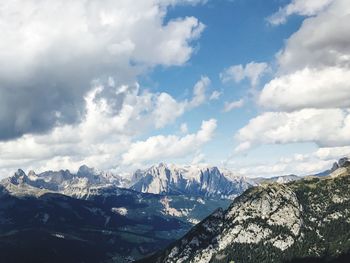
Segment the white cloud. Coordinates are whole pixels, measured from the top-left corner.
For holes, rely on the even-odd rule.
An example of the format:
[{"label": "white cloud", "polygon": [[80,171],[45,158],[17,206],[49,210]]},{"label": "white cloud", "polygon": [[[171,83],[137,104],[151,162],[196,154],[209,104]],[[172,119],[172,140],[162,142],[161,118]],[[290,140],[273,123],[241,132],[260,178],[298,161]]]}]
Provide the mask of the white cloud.
[{"label": "white cloud", "polygon": [[240,143],[236,151],[246,150],[254,145],[265,144],[281,144],[301,142],[314,142],[322,147],[346,146],[350,144],[350,138],[349,134],[350,128],[350,110],[332,109],[326,109],[322,110],[316,109],[304,109],[299,111],[295,111],[290,113],[284,112],[266,112],[249,121],[248,125],[239,130],[235,137]]},{"label": "white cloud", "polygon": [[[39,63],[43,63],[42,59],[54,51],[58,52],[51,62],[57,62],[61,60],[66,63],[76,59],[81,56],[89,56],[99,60],[89,61],[89,63],[104,63],[97,55],[101,56],[109,62],[118,63],[119,55],[127,55],[127,59],[131,59],[150,64],[157,64],[172,65],[185,63],[193,50],[187,43],[196,38],[203,28],[196,18],[192,17],[171,20],[166,24],[162,24],[166,12],[165,8],[170,4],[174,4],[186,1],[168,1],[146,0],[135,4],[125,1],[102,0],[95,3],[88,3],[84,1],[69,1],[59,0],[49,5],[41,1],[30,0],[25,3],[15,0],[0,5],[2,12],[1,21],[3,36],[1,47],[7,50],[7,57],[3,52],[1,62],[6,63],[8,58],[22,58],[21,63],[10,63],[5,70],[2,66],[0,70],[22,71],[40,67]],[[146,34],[149,41],[144,41]]]},{"label": "white cloud", "polygon": [[223,111],[225,112],[229,112],[233,110],[234,109],[240,108],[244,106],[244,100],[242,99],[239,100],[230,102],[225,102]]},{"label": "white cloud", "polygon": [[209,98],[209,100],[218,100],[222,94],[222,92],[216,90],[214,91],[213,91]]},{"label": "white cloud", "polygon": [[220,75],[222,82],[226,83],[230,81],[233,81],[237,83],[241,82],[245,77],[245,71],[243,66],[241,65],[233,65],[235,66],[231,66],[223,71]]},{"label": "white cloud", "polygon": [[287,20],[288,17],[295,14],[305,16],[311,16],[316,14],[323,10],[335,0],[292,0],[289,4],[281,8],[267,19],[270,24],[275,25],[284,24]]},{"label": "white cloud", "polygon": [[343,157],[349,157],[350,159],[350,146],[346,146],[342,147],[328,147],[318,149],[314,154],[317,157],[323,160],[335,160],[339,159]]},{"label": "white cloud", "polygon": [[289,110],[297,110],[309,107],[310,108],[343,108],[350,107],[350,69],[349,69],[331,67],[318,70],[306,68],[302,70],[276,78],[269,82],[264,88],[261,93],[259,100],[260,105],[270,109],[291,111]]},{"label": "white cloud", "polygon": [[205,155],[203,153],[199,152],[198,151],[192,160],[191,164],[196,165],[203,163],[205,160]]},{"label": "white cloud", "polygon": [[157,97],[156,102],[156,107],[154,111],[154,116],[156,123],[156,128],[161,128],[165,126],[166,124],[174,122],[176,119],[184,113],[186,105],[186,103],[179,103],[172,97],[168,94],[166,93],[162,93]]},{"label": "white cloud", "polygon": [[261,176],[265,177],[278,176],[290,174],[303,175],[311,175],[319,173],[330,169],[333,165],[333,163],[337,162],[341,158],[346,157],[350,157],[350,149],[349,145],[344,147],[330,147],[320,148],[317,150],[309,153],[299,154],[293,154],[289,156],[280,158],[266,162],[262,163],[260,162],[254,163],[254,161],[250,161],[249,165],[245,164],[241,165],[236,163],[235,166],[240,174],[254,177],[255,176]]},{"label": "white cloud", "polygon": [[350,32],[349,28],[350,22],[350,5],[348,0],[334,0],[332,4],[324,11],[313,17],[305,19],[300,29],[296,32],[287,40],[285,48],[277,55],[280,73],[291,72],[305,68],[305,67],[321,69],[325,67],[350,67]]},{"label": "white cloud", "polygon": [[186,123],[182,123],[180,126],[180,129],[181,133],[185,134],[188,133],[188,127]]},{"label": "white cloud", "polygon": [[[0,2],[0,30],[1,34],[0,49],[0,127],[0,140],[19,137],[24,134],[48,131],[58,123],[78,123],[84,108],[84,96],[90,88],[91,81],[106,76],[113,76],[116,85],[129,84],[134,83],[139,75],[158,65],[182,65],[188,61],[194,49],[191,43],[199,37],[205,26],[194,17],[166,19],[167,12],[169,5],[182,4],[196,4],[204,1],[194,0],[165,1],[159,0],[146,0],[137,2],[108,0],[94,1],[74,1],[57,0],[49,4],[45,1],[28,0],[28,1],[13,0]],[[120,100],[115,106],[120,108]]]},{"label": "white cloud", "polygon": [[346,147],[350,145],[349,133],[350,129],[350,44],[350,2],[346,0],[334,0],[332,1],[294,1],[283,10],[293,10],[287,12],[287,16],[293,13],[304,15],[315,15],[305,19],[298,31],[286,40],[285,46],[277,55],[278,68],[274,79],[265,85],[258,99],[259,104],[263,106],[265,110],[274,110],[277,112],[263,112],[252,120],[235,135],[236,139],[240,142],[235,151],[244,151],[252,147],[262,144],[282,144],[298,142],[314,142],[320,147]]},{"label": "white cloud", "polygon": [[268,64],[264,63],[250,62],[244,66],[242,65],[234,65],[224,70],[220,75],[220,77],[223,83],[226,83],[232,81],[238,83],[245,79],[249,80],[252,87],[256,87],[259,83],[260,78],[266,73],[270,70]]},{"label": "white cloud", "polygon": [[211,83],[210,79],[206,76],[202,76],[200,80],[196,83],[193,89],[193,97],[191,101],[189,103],[188,107],[197,107],[202,104],[206,101],[206,91],[208,87]]},{"label": "white cloud", "polygon": [[253,165],[243,167],[238,169],[238,173],[244,175],[252,177],[266,177],[279,176],[293,174],[301,176],[308,175],[312,175],[330,169],[334,161],[332,160],[327,160],[313,159],[309,158],[304,161],[300,161],[293,159],[286,162],[282,160],[274,162],[267,164]]},{"label": "white cloud", "polygon": [[123,163],[128,164],[136,163],[163,160],[169,158],[178,158],[183,157],[198,150],[201,146],[211,140],[217,125],[216,120],[212,119],[210,120],[202,122],[201,129],[197,133],[193,134],[189,134],[182,137],[171,135],[166,136],[160,135],[151,137],[144,141],[139,141],[132,144],[127,152],[123,156]]},{"label": "white cloud", "polygon": [[179,102],[177,101],[167,93],[162,93],[156,97],[156,103],[155,108],[153,112],[153,116],[156,124],[155,127],[157,128],[161,128],[165,126],[170,123],[172,123],[180,116],[186,111],[192,109],[201,105],[205,102],[207,98],[206,93],[207,88],[211,82],[209,78],[203,75],[200,80],[194,85],[193,90],[193,95],[190,101],[186,100]]},{"label": "white cloud", "polygon": [[[63,124],[56,127],[49,132],[41,135],[27,134],[14,140],[0,142],[0,173],[4,175],[7,171],[19,168],[40,170],[53,169],[77,169],[80,165],[85,164],[102,169],[109,169],[121,164],[121,155],[127,151],[135,137],[155,128],[161,128],[173,122],[189,108],[189,100],[177,101],[167,93],[152,93],[140,90],[139,84],[116,86],[108,99],[102,96],[106,87],[96,81],[96,85],[85,97],[85,113],[80,124]],[[115,101],[122,97],[120,109],[116,111],[109,100]],[[108,85],[113,86],[113,78],[108,78]],[[207,140],[198,135],[197,139]]]}]

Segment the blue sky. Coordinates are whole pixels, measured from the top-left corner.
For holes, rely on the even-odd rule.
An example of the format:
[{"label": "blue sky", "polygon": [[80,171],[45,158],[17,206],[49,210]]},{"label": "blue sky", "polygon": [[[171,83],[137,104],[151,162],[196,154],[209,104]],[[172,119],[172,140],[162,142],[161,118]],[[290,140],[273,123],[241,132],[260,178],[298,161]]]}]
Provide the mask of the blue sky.
[{"label": "blue sky", "polygon": [[49,6],[34,0],[28,0],[24,6],[19,0],[0,4],[0,29],[3,39],[0,46],[0,177],[5,176],[20,167],[26,170],[68,169],[75,170],[83,164],[120,173],[128,172],[160,162],[187,164],[203,163],[225,167],[245,176],[271,176],[283,174],[311,174],[328,168],[336,159],[350,154],[350,27],[350,3],[346,0],[144,0],[135,2],[106,0],[95,2],[76,0],[70,2],[59,0]]},{"label": "blue sky", "polygon": [[[204,147],[207,162],[219,164],[230,156],[236,143],[233,137],[237,130],[246,125],[248,121],[256,115],[259,109],[252,100],[247,99],[246,106],[223,114],[223,106],[225,101],[231,101],[249,97],[248,91],[250,87],[249,80],[238,83],[223,83],[220,79],[220,73],[231,65],[246,64],[252,61],[275,63],[275,55],[283,46],[286,39],[300,27],[303,19],[297,16],[291,18],[288,23],[280,27],[271,26],[265,19],[278,10],[285,1],[272,1],[250,0],[248,1],[212,1],[205,5],[193,6],[182,6],[171,9],[168,15],[168,19],[179,17],[194,16],[204,23],[206,27],[196,46],[197,50],[186,64],[180,67],[157,67],[152,73],[148,75],[140,82],[145,86],[155,90],[167,91],[174,96],[180,98],[188,96],[193,86],[203,74],[211,79],[210,90],[218,90],[223,93],[219,100],[204,105],[200,108],[192,111],[180,118],[174,126],[164,128],[161,132],[167,134],[172,134],[176,126],[184,122],[193,130],[197,129],[202,119],[216,118],[219,123],[216,133],[215,139]],[[240,162],[244,162],[248,165],[252,162],[266,162],[271,158],[277,159],[281,156],[315,149],[313,145],[298,144],[300,145],[288,145],[284,147],[266,147],[233,157]],[[271,78],[273,74],[268,74],[262,81],[261,86]],[[157,134],[152,132],[146,136]]]}]

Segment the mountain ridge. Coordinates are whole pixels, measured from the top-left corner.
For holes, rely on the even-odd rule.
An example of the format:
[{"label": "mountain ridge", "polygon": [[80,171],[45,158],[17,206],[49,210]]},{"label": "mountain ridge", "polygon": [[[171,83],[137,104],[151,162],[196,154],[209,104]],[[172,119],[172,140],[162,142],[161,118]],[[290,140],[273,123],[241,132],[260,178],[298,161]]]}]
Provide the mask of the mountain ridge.
[{"label": "mountain ridge", "polygon": [[[31,169],[27,175],[23,170],[19,169],[12,176],[2,179],[0,183],[6,186],[10,183],[32,186],[31,193],[35,194],[35,188],[40,190],[38,194],[46,190],[60,193],[76,197],[88,195],[90,190],[99,191],[104,188],[116,187],[117,188],[129,188],[137,192],[150,193],[164,195],[178,195],[199,196],[205,198],[218,198],[233,199],[250,187],[262,184],[275,182],[280,183],[286,183],[304,178],[293,174],[271,177],[267,178],[263,177],[254,177],[250,178],[237,174],[230,170],[208,165],[180,165],[160,163],[145,169],[138,169],[131,175],[127,177],[110,172],[106,172],[83,165],[78,170],[76,173],[72,173],[68,170],[46,171],[37,174]],[[333,168],[313,176],[326,176],[332,173],[338,167],[338,163],[334,163]]]},{"label": "mountain ridge", "polygon": [[227,210],[218,209],[193,228],[183,237],[165,249],[148,258],[138,261],[144,263],[150,262],[154,263],[183,262],[196,263],[237,262],[242,263],[285,262],[291,260],[312,257],[322,259],[333,260],[342,255],[350,252],[350,191],[348,186],[350,182],[350,169],[349,162],[338,161],[338,168],[326,177],[307,177],[302,180],[295,181],[285,184],[272,183],[251,188],[235,199]]},{"label": "mountain ridge", "polygon": [[140,192],[145,192],[159,194],[178,194],[206,196],[212,197],[217,196],[221,198],[229,198],[233,199],[252,185],[243,176],[229,177],[222,173],[217,167],[201,166],[183,166],[167,165],[162,163],[144,170],[139,170],[134,173],[133,177],[136,182],[130,187],[133,189]]}]

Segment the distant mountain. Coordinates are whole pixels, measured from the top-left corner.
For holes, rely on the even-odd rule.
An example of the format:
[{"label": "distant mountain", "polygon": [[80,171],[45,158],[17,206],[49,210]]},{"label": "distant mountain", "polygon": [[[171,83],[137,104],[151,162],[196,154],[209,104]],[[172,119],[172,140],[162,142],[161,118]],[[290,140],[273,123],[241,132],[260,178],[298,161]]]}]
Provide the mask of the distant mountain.
[{"label": "distant mountain", "polygon": [[253,180],[256,184],[257,185],[265,183],[278,183],[283,184],[295,181],[300,180],[303,178],[296,175],[291,174],[291,175],[278,176],[274,177],[266,178],[262,177],[258,178],[254,178]]},{"label": "distant mountain", "polygon": [[[113,174],[109,172],[102,172],[84,165],[81,166],[75,175],[68,170],[52,171],[48,171],[38,174],[33,171],[30,171],[27,176],[24,171],[20,169],[12,176],[1,181],[1,184],[7,187],[11,187],[11,185],[17,185],[26,186],[28,191],[32,191],[33,195],[36,190],[38,193],[46,191],[60,193],[72,196],[83,196],[89,193],[90,188],[97,188],[113,186],[116,187],[127,187],[130,183],[130,181],[118,175]],[[27,194],[23,186],[21,191],[16,194]],[[16,190],[13,186],[11,190]]]},{"label": "distant mountain", "polygon": [[345,158],[341,158],[338,162],[335,162],[332,167],[332,168],[322,172],[316,174],[313,176],[327,176],[331,174],[333,172],[339,168],[349,165],[350,163],[349,159],[347,157],[343,157]]},{"label": "distant mountain", "polygon": [[149,262],[155,263],[168,262],[186,262],[191,263],[224,262],[264,263],[277,262],[347,262],[350,249],[350,163],[347,159],[337,162],[338,167],[328,176],[320,178],[307,178],[284,184],[271,183],[251,188],[234,200],[227,210],[219,209],[193,228],[189,233],[166,249],[150,257],[139,261],[144,263]]},{"label": "distant mountain", "polygon": [[[10,192],[16,195],[40,195],[46,192],[54,192],[78,198],[87,198],[92,195],[100,195],[108,188],[108,192],[113,188],[118,192],[122,188],[129,188],[138,192],[165,195],[180,195],[193,196],[205,198],[212,198],[233,199],[238,196],[250,187],[264,183],[278,182],[279,183],[285,183],[300,179],[302,178],[295,175],[290,175],[267,178],[248,178],[235,174],[234,172],[204,165],[192,165],[188,166],[170,165],[162,163],[141,171],[140,169],[133,173],[131,179],[108,172],[103,172],[85,165],[81,166],[76,173],[72,173],[68,170],[51,171],[47,171],[37,174],[33,170],[26,174],[21,168],[11,177],[3,179],[0,184],[5,186]],[[15,192],[19,188],[13,186],[21,186],[19,192]]]},{"label": "distant mountain", "polygon": [[132,181],[135,183],[131,186],[133,190],[146,193],[163,194],[180,195],[199,196],[204,197],[233,198],[239,195],[247,189],[252,186],[248,180],[241,176],[227,176],[216,167],[198,166],[187,166],[167,165],[162,163],[160,164],[144,170],[138,170],[134,173]]},{"label": "distant mountain", "polygon": [[[133,259],[161,248],[175,237],[179,237],[187,231],[191,224],[176,217],[161,214],[161,200],[156,196],[142,194],[138,195],[132,192],[116,196],[96,197],[90,200],[78,199],[55,193],[45,193],[39,196],[14,196],[8,193],[6,189],[0,186],[0,246],[1,262],[11,263],[16,262],[103,262],[114,258],[116,262],[128,262],[128,258]],[[154,207],[159,207],[158,213]]]},{"label": "distant mountain", "polygon": [[[295,206],[302,204],[303,209],[311,210],[298,199],[301,192],[295,187],[303,182],[313,182],[303,188],[312,189],[319,179],[301,179],[295,175],[263,179],[246,178],[229,171],[203,165],[193,166],[182,166],[159,164],[148,169],[136,171],[130,181],[121,176],[96,170],[84,165],[75,174],[67,170],[49,171],[37,174],[33,171],[26,173],[19,169],[14,175],[0,181],[0,253],[7,263],[16,262],[99,262],[129,262],[161,249],[183,236],[193,225],[197,224],[219,207],[223,207],[204,221],[213,226],[207,234],[202,222],[197,227],[205,231],[197,236],[200,248],[206,248],[203,244],[211,244],[215,247],[212,239],[204,241],[209,233],[215,239],[224,234],[220,224],[237,229],[237,222],[230,223],[227,211],[236,210],[236,206],[244,206],[235,214],[237,218],[241,217],[242,229],[239,228],[243,236],[253,233],[258,239],[261,231],[274,231],[275,226],[259,225],[260,219],[254,214],[251,222],[248,213],[264,213],[265,221],[269,214],[277,214],[273,217],[279,229],[284,229],[284,223],[289,224],[300,218],[304,221],[302,212],[297,213]],[[291,237],[297,243],[296,236],[286,231],[280,238],[275,235],[269,244],[276,249],[289,245]],[[340,175],[346,172],[348,160],[341,160],[328,178],[344,178]],[[236,198],[230,209],[224,212],[231,202],[229,198],[233,199],[245,191],[244,196]],[[191,253],[200,253],[196,244],[193,248],[191,243]],[[216,258],[220,259],[221,251],[212,250]],[[166,253],[157,254],[157,260],[165,258]],[[268,239],[264,232],[259,246]],[[255,247],[256,243],[248,241],[249,246]],[[257,188],[251,188],[255,185],[262,185]],[[189,251],[187,246],[184,251]]]},{"label": "distant mountain", "polygon": [[229,200],[216,199],[185,196],[167,196],[136,192],[130,189],[120,188],[113,184],[112,180],[120,180],[115,176],[106,178],[106,174],[84,166],[74,175],[67,170],[55,172],[50,171],[39,174],[19,170],[12,176],[1,181],[0,188],[0,253],[2,258],[6,258],[6,263],[19,262],[99,262],[107,260],[121,263],[136,259],[162,248],[175,239],[181,237],[195,224],[199,222],[218,207],[228,207]]}]

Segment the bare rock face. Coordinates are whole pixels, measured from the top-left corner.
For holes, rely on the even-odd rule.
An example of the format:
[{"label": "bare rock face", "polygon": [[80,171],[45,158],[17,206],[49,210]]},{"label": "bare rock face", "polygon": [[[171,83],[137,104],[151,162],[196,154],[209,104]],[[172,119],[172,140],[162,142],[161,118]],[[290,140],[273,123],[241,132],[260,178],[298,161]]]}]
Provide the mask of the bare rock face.
[{"label": "bare rock face", "polygon": [[[249,244],[268,243],[283,251],[293,245],[295,239],[299,236],[302,223],[301,214],[301,206],[294,192],[288,186],[276,184],[275,185],[263,186],[255,188],[249,191],[241,197],[237,198],[225,212],[218,210],[200,224],[183,239],[180,243],[170,250],[169,254],[162,262],[210,262],[211,259],[233,244]],[[283,237],[274,232],[274,228],[279,226],[285,228],[289,234]]]},{"label": "bare rock face", "polygon": [[186,166],[167,165],[162,163],[159,164],[144,170],[139,170],[134,173],[133,179],[134,183],[131,188],[132,189],[143,193],[164,194],[177,194],[192,195],[206,197],[234,198],[239,195],[247,189],[252,186],[244,177],[238,176],[227,175],[216,167]]},{"label": "bare rock face", "polygon": [[350,166],[350,162],[348,158],[346,157],[342,158],[338,161],[339,168],[340,167],[348,167]]},{"label": "bare rock face", "polygon": [[263,185],[249,189],[233,201],[230,207],[225,211],[217,211],[193,228],[187,235],[164,251],[145,259],[141,262],[170,262],[174,263],[185,262],[197,263],[236,262],[255,263],[286,262],[295,258],[312,257],[323,257],[332,253],[333,257],[347,252],[350,248],[350,243],[343,240],[349,240],[350,226],[350,173],[347,166],[347,161],[339,161],[339,167],[333,173],[338,173],[338,176],[328,176],[320,178],[307,178],[286,184],[280,184],[276,183]]},{"label": "bare rock face", "polygon": [[19,169],[15,172],[15,173],[13,177],[11,177],[11,183],[15,184],[16,185],[22,184],[26,182],[28,178],[27,177],[27,176],[23,170]]},{"label": "bare rock face", "polygon": [[72,173],[68,170],[51,171],[47,171],[37,174],[33,171],[29,171],[28,176],[24,171],[20,169],[11,177],[3,179],[0,183],[2,185],[13,194],[18,195],[30,195],[39,196],[42,194],[49,192],[61,193],[66,195],[80,198],[100,193],[104,189],[113,186],[117,189],[119,187],[128,187],[129,182],[126,178],[110,173],[105,173],[84,165],[81,166],[76,174]]},{"label": "bare rock face", "polygon": [[[261,241],[268,242],[281,248],[279,240],[279,236],[273,236],[273,230],[270,228],[274,226],[279,226],[287,228],[290,232],[287,240],[292,240],[299,235],[302,222],[300,211],[302,208],[295,194],[288,186],[282,185],[262,186],[254,191],[258,191],[258,198],[255,198],[254,194],[246,196],[231,206],[226,215],[225,219],[229,224],[230,229],[226,234],[222,235],[222,239],[229,243],[233,242],[244,243],[257,243]],[[283,245],[282,250],[288,248],[293,243],[289,241]],[[242,228],[242,224],[249,222],[246,228]],[[263,228],[259,222],[259,221],[265,222]],[[224,249],[226,245],[221,245],[220,248]]]}]

